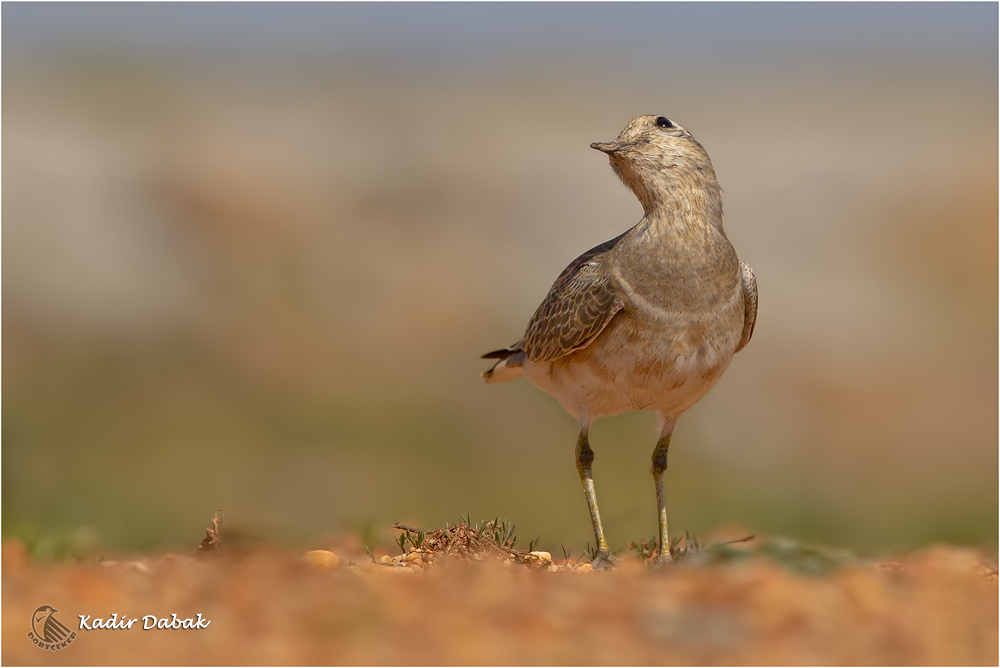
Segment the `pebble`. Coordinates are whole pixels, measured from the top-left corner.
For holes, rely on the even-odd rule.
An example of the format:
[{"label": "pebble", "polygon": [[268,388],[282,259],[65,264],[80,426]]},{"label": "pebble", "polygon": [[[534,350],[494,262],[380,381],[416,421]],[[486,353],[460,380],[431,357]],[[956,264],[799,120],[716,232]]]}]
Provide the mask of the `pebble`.
[{"label": "pebble", "polygon": [[325,550],[314,550],[306,553],[306,560],[312,565],[324,569],[329,569],[336,568],[339,564],[339,558],[333,552]]},{"label": "pebble", "polygon": [[127,562],[124,566],[126,569],[145,574],[149,574],[152,573],[152,569],[149,565],[142,561],[137,561]]},{"label": "pebble", "polygon": [[415,569],[408,567],[396,567],[394,568],[384,569],[386,570],[382,572],[390,573],[403,574],[411,574],[415,573]]}]

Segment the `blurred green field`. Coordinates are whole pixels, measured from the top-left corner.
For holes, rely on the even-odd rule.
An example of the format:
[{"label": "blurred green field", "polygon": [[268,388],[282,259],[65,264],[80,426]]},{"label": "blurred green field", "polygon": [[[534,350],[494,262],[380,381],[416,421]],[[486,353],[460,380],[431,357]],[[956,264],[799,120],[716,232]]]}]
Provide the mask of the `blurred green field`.
[{"label": "blurred green field", "polygon": [[[185,48],[185,31],[158,43],[100,41],[84,27],[61,43],[59,10],[45,16],[4,8],[2,528],[45,556],[95,549],[190,549],[215,510],[224,509],[231,528],[262,540],[301,544],[319,535],[351,533],[388,545],[391,522],[437,527],[462,515],[509,517],[544,550],[582,549],[592,535],[573,459],[576,425],[552,399],[523,382],[487,388],[480,353],[514,342],[555,276],[574,256],[634,224],[642,212],[589,142],[613,138],[638,113],[663,113],[689,127],[711,153],[724,191],[727,233],[759,278],[762,310],[754,339],[716,388],[678,423],[666,480],[671,527],[702,534],[724,524],[869,552],[945,541],[997,549],[997,34],[977,27],[997,11],[991,6],[786,9],[787,25],[761,20],[727,48],[734,13],[781,11],[716,5],[682,10],[699,18],[683,40],[665,5],[650,5],[650,21],[670,37],[638,51],[558,35],[558,12],[578,13],[576,29],[593,25],[610,6],[481,10],[530,16],[556,34],[516,33],[501,21],[485,57],[442,24],[437,34],[444,60],[404,41],[380,57],[370,50],[393,40],[393,18],[358,24],[368,47],[338,42],[333,54],[256,52],[249,36],[238,50]],[[597,492],[613,549],[655,533],[653,486],[648,473],[655,420],[641,413],[598,422],[592,434]],[[850,12],[883,12],[857,29]],[[114,25],[156,32],[151,18]],[[717,55],[703,59],[693,44],[700,40]],[[180,5],[166,13],[209,11]]]}]

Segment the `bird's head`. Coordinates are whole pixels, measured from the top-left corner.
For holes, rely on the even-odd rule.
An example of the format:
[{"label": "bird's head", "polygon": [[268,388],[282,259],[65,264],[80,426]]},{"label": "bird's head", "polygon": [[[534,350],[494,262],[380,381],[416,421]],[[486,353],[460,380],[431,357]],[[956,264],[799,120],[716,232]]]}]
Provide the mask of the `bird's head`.
[{"label": "bird's head", "polygon": [[663,116],[645,115],[633,119],[613,142],[593,142],[590,147],[608,154],[612,168],[640,200],[647,214],[659,204],[672,198],[685,196],[697,189],[718,188],[713,166],[706,151],[685,128]]}]

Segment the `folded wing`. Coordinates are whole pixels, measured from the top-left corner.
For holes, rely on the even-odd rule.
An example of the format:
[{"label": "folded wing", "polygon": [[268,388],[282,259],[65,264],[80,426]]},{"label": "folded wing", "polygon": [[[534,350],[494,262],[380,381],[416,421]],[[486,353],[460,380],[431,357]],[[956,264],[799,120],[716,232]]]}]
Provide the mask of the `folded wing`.
[{"label": "folded wing", "polygon": [[618,294],[610,281],[606,265],[608,251],[621,239],[622,235],[584,253],[570,264],[559,276],[529,322],[521,347],[531,361],[551,361],[584,347],[593,341],[622,307]]},{"label": "folded wing", "polygon": [[740,343],[736,348],[736,352],[740,351],[748,344],[752,337],[755,326],[757,314],[758,297],[756,280],[752,270],[745,262],[739,261],[744,299],[745,314],[744,319],[744,325]]}]

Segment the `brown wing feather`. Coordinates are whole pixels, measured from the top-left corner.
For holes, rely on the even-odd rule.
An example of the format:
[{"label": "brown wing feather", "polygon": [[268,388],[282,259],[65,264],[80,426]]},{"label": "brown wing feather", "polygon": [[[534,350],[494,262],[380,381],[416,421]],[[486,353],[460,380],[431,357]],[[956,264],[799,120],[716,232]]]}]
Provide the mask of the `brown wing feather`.
[{"label": "brown wing feather", "polygon": [[522,346],[531,361],[552,361],[589,344],[605,327],[622,305],[608,277],[604,264],[607,252],[622,238],[623,234],[588,251],[577,258],[561,273],[529,322]]}]

